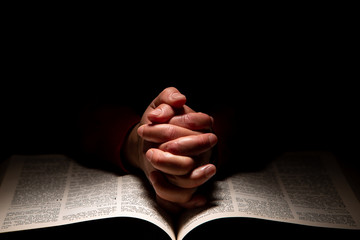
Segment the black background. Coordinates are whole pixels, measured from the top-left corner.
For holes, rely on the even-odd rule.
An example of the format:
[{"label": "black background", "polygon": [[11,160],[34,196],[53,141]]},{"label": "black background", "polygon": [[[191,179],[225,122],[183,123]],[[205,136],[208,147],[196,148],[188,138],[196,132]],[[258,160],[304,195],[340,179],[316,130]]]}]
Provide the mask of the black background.
[{"label": "black background", "polygon": [[140,35],[112,34],[100,28],[96,33],[85,28],[65,30],[58,25],[32,24],[21,22],[16,33],[7,35],[7,42],[4,46],[4,60],[1,87],[1,127],[2,159],[14,153],[67,153],[75,150],[76,123],[79,112],[87,105],[95,103],[107,103],[131,106],[141,115],[147,106],[165,87],[175,86],[187,96],[189,106],[195,110],[212,114],[220,109],[231,108],[236,112],[232,129],[236,137],[234,145],[240,145],[238,149],[242,151],[241,144],[248,144],[255,151],[267,148],[275,148],[280,151],[295,150],[327,150],[344,153],[356,153],[358,146],[358,128],[357,124],[358,94],[355,79],[358,75],[352,57],[351,36],[342,28],[331,25],[305,27],[295,23],[277,28],[271,25],[260,24],[253,28],[245,29],[239,26],[231,31],[218,27],[216,34],[209,28],[200,33],[190,32],[187,38],[176,35],[170,30],[167,38],[154,33],[146,38]]},{"label": "black background", "polygon": [[[317,8],[315,12],[295,13],[292,9],[284,15],[269,14],[260,19],[260,15],[242,16],[243,12],[220,19],[216,14],[201,21],[185,21],[184,17],[177,21],[156,18],[156,21],[137,21],[133,18],[124,21],[112,16],[105,19],[93,18],[68,19],[68,15],[53,15],[51,11],[44,15],[33,15],[24,18],[14,15],[7,17],[3,31],[2,59],[0,91],[0,156],[2,161],[13,154],[73,153],[78,151],[77,138],[77,121],[79,112],[88,104],[118,104],[132,107],[141,115],[147,106],[165,87],[174,86],[187,96],[187,104],[195,110],[211,114],[230,107],[236,113],[229,125],[233,137],[230,155],[242,160],[234,165],[240,169],[243,162],[252,161],[256,166],[258,158],[270,158],[276,153],[287,151],[329,150],[358,171],[359,128],[358,108],[359,96],[356,82],[359,78],[358,67],[354,58],[358,56],[355,33],[352,28],[352,15],[340,15]],[[258,226],[269,231],[272,225],[255,225],[247,230],[254,232]]]}]

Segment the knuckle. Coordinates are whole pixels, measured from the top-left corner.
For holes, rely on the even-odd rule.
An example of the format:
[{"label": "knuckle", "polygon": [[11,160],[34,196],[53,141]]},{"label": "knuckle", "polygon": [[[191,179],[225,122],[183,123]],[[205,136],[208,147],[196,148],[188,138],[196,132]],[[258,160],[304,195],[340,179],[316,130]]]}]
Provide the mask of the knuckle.
[{"label": "knuckle", "polygon": [[165,130],[164,132],[165,136],[168,140],[172,140],[176,138],[176,130],[174,126],[170,125],[168,125]]},{"label": "knuckle", "polygon": [[198,116],[200,124],[205,128],[209,128],[208,129],[212,127],[212,120],[210,116],[204,113],[198,113]]},{"label": "knuckle", "polygon": [[153,149],[152,150],[148,150],[146,153],[147,160],[148,159],[149,159],[152,165],[157,166],[161,164],[162,163],[162,159],[161,154],[157,151]]},{"label": "knuckle", "polygon": [[167,104],[163,103],[161,107],[162,107],[162,111],[165,113],[169,114],[170,113],[174,113],[174,112],[171,106]]},{"label": "knuckle", "polygon": [[180,122],[181,120],[182,124],[194,130],[209,130],[212,126],[212,120],[210,116],[204,113],[199,113],[191,113],[185,114],[182,116]]},{"label": "knuckle", "polygon": [[191,113],[187,114],[182,115],[182,119],[181,117],[182,122],[187,124],[191,124],[193,123],[192,118],[193,120],[192,115]]},{"label": "knuckle", "polygon": [[164,150],[164,151],[172,153],[177,155],[181,155],[182,153],[181,148],[180,150],[179,145],[177,141],[171,141],[173,142],[169,142],[165,144],[163,148]]},{"label": "knuckle", "polygon": [[205,147],[209,145],[210,145],[208,136],[204,134],[203,134],[201,135],[200,135],[198,139],[199,145]]},{"label": "knuckle", "polygon": [[165,88],[162,92],[162,94],[165,94],[163,95],[168,96],[173,93],[179,91],[174,87],[169,87]]},{"label": "knuckle", "polygon": [[194,120],[194,115],[190,113],[188,114],[184,114],[182,117],[182,121],[184,125],[189,127],[191,129],[196,129],[198,124],[197,121]]},{"label": "knuckle", "polygon": [[209,133],[205,133],[207,134],[203,134],[201,138],[201,144],[205,147],[211,148],[211,147],[217,143],[217,138],[215,134]]},{"label": "knuckle", "polygon": [[190,172],[194,167],[194,162],[192,158],[188,157],[184,158],[179,164],[179,169],[183,169],[181,170],[186,174]]}]

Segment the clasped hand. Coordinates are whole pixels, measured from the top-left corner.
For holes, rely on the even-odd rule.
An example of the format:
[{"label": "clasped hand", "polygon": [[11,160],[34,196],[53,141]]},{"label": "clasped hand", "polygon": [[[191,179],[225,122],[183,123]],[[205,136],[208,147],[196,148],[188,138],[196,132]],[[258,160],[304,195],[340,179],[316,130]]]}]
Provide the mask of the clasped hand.
[{"label": "clasped hand", "polygon": [[140,122],[131,132],[129,138],[133,145],[137,147],[137,157],[130,159],[131,163],[143,171],[152,185],[156,193],[158,203],[169,211],[176,212],[183,208],[192,208],[204,205],[206,202],[206,197],[197,193],[196,189],[210,179],[216,172],[216,166],[210,163],[211,149],[217,144],[217,138],[215,134],[211,133],[213,122],[213,118],[206,114],[194,111],[186,105],[186,97],[179,92],[176,88],[170,87],[161,92],[152,102],[145,111]]}]

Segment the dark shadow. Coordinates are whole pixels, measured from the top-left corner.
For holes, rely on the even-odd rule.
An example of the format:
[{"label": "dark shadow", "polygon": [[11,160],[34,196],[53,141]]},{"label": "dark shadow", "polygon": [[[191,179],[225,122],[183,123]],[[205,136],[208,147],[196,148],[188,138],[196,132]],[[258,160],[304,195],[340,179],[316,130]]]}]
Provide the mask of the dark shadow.
[{"label": "dark shadow", "polygon": [[331,237],[331,239],[341,238],[342,239],[357,239],[360,235],[360,231],[353,230],[335,229],[317,227],[313,227],[301,225],[271,221],[247,218],[226,218],[224,219],[220,219],[208,222],[198,227],[189,233],[185,238],[185,240],[198,239],[205,239],[209,240],[222,239],[241,239],[245,238],[258,239],[269,237],[281,240],[282,239],[290,239],[294,238],[305,239],[326,239],[327,237]]},{"label": "dark shadow", "polygon": [[47,228],[6,233],[0,234],[0,239],[4,240],[21,239],[29,239],[44,240],[56,238],[57,239],[76,239],[74,238],[83,239],[170,239],[165,232],[153,224],[146,221],[133,218],[111,218],[107,219],[84,222],[79,223]]}]

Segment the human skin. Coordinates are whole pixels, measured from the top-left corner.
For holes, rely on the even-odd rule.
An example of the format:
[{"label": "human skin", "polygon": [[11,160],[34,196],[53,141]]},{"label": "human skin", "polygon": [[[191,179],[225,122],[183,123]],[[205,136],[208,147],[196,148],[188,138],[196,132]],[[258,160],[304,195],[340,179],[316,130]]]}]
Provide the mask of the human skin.
[{"label": "human skin", "polygon": [[157,195],[157,200],[159,204],[171,211],[177,211],[183,208],[192,208],[204,205],[206,202],[206,198],[196,192],[197,188],[202,185],[216,174],[216,166],[210,163],[211,149],[217,144],[217,138],[215,134],[211,133],[213,122],[213,118],[204,113],[196,112],[186,105],[186,97],[175,88],[171,87],[161,92],[151,103],[145,111],[139,124],[131,130],[125,144],[125,155],[130,164],[134,167],[142,170],[152,185]]}]

